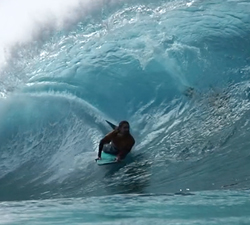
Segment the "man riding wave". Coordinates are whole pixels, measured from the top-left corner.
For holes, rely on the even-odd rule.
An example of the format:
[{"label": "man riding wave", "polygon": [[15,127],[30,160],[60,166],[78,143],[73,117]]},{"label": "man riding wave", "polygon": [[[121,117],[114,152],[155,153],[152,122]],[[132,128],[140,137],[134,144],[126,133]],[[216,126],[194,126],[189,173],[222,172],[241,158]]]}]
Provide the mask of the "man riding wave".
[{"label": "man riding wave", "polygon": [[126,121],[121,121],[116,129],[109,133],[102,139],[101,140],[99,144],[99,149],[97,161],[101,159],[101,152],[103,151],[110,154],[116,155],[116,161],[119,161],[125,158],[127,154],[131,151],[132,148],[135,143],[135,141],[129,130],[130,126],[128,122]]}]

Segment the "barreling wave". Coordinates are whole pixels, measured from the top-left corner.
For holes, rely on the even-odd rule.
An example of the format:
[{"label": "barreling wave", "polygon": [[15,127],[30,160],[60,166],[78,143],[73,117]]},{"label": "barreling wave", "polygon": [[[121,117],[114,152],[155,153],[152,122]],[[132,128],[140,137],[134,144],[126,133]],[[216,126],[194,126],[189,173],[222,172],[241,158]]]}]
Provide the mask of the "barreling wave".
[{"label": "barreling wave", "polygon": [[[159,193],[218,189],[225,188],[249,188],[249,166],[247,162],[249,158],[249,100],[250,44],[249,37],[250,27],[249,14],[250,4],[245,1],[187,1],[156,1],[152,3],[145,1],[120,1],[116,3],[108,0],[102,4],[93,4],[93,10],[79,17],[69,29],[54,30],[46,38],[15,48],[15,52],[1,71],[0,84],[0,108],[0,200],[9,200],[83,196],[122,193]],[[94,161],[99,140],[110,129],[105,122],[106,118],[115,123],[126,118],[131,124],[131,131],[136,140],[136,145],[128,159],[127,164],[104,168],[97,167]]]}]

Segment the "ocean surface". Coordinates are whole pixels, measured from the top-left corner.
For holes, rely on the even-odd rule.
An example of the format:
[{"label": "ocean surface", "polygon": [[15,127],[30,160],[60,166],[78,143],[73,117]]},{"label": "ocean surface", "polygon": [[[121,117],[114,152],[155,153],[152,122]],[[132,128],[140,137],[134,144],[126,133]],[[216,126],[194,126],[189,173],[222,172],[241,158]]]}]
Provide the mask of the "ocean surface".
[{"label": "ocean surface", "polygon": [[[97,0],[34,1],[26,0],[1,0],[0,5],[0,199],[0,224],[20,225],[53,224],[188,224],[221,225],[250,224],[250,23],[250,0]],[[105,119],[117,125],[122,120],[128,120],[136,143],[125,162],[115,165],[99,166],[95,163],[100,139],[111,130]]]}]

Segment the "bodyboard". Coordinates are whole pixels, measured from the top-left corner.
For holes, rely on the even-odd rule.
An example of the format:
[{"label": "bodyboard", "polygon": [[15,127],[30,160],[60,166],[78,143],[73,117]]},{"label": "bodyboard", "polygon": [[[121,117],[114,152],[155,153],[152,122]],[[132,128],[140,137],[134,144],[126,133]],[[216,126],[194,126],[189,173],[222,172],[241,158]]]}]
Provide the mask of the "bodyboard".
[{"label": "bodyboard", "polygon": [[101,160],[96,160],[97,164],[100,165],[104,165],[118,163],[115,159],[116,159],[116,156],[114,155],[103,152],[102,152],[101,156]]}]

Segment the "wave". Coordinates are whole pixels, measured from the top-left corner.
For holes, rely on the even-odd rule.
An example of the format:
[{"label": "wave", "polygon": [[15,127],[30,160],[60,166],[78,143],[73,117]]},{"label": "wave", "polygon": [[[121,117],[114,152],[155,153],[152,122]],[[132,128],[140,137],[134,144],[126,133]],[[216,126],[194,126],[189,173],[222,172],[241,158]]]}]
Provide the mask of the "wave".
[{"label": "wave", "polygon": [[[248,15],[250,4],[245,1],[211,1],[207,3],[200,1],[185,1],[156,1],[152,4],[148,1],[120,1],[116,3],[110,1],[89,5],[93,10],[85,10],[84,16],[78,16],[69,27],[53,28],[45,38],[39,38],[23,45],[15,46],[15,51],[2,68],[0,79],[1,106],[0,119],[0,200],[10,200],[99,195],[119,193],[164,193],[168,192],[206,190],[226,188],[249,188],[248,144],[249,78],[250,63],[248,55],[250,43],[248,38],[250,29]],[[109,131],[105,119],[117,123],[124,118],[131,123],[131,131],[136,139],[136,145],[126,165],[101,169],[94,164],[99,139]]]}]

